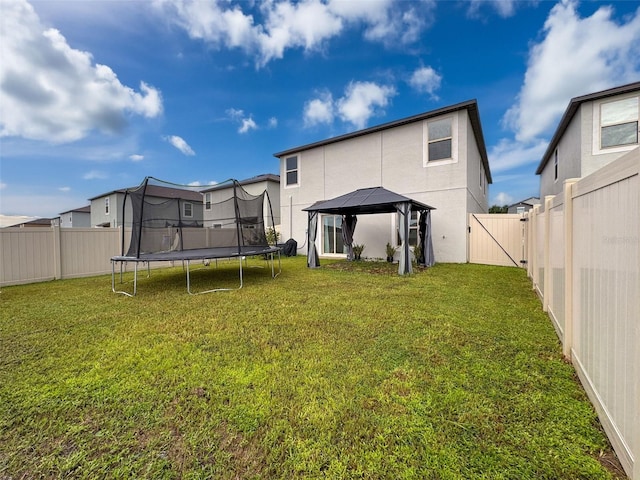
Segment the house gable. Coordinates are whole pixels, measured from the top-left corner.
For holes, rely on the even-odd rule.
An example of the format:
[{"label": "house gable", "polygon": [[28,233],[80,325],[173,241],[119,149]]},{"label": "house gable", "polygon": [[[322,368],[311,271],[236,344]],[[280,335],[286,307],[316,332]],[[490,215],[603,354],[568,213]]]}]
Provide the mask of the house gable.
[{"label": "house gable", "polygon": [[[541,175],[540,186],[541,197],[560,193],[564,179],[585,177],[638,146],[640,102],[640,81],[630,84],[574,98],[570,102],[535,173]],[[607,136],[603,141],[603,134]]]}]

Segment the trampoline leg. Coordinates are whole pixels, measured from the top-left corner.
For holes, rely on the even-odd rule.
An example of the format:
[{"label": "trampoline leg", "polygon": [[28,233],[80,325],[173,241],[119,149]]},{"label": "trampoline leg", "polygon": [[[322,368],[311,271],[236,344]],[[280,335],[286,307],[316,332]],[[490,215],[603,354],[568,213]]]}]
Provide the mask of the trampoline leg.
[{"label": "trampoline leg", "polygon": [[[135,296],[137,292],[137,262],[135,262],[134,267],[134,287],[133,294],[127,292],[122,290],[118,291],[115,288],[115,261],[112,260],[112,292],[125,295],[131,297]],[[122,284],[122,270],[124,262],[120,262],[120,279]]]},{"label": "trampoline leg", "polygon": [[214,292],[223,291],[240,290],[243,286],[243,276],[242,257],[239,257],[239,273],[240,283],[239,287],[235,288],[217,288],[203,291],[199,292],[192,292],[190,282],[190,262],[188,259],[186,262],[186,276],[187,290],[189,294],[194,295],[204,294]]}]

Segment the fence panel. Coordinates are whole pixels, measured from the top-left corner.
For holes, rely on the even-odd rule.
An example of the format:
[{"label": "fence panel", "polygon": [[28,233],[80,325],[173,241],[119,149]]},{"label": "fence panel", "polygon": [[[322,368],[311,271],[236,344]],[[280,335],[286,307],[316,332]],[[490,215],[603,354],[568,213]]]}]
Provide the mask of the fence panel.
[{"label": "fence panel", "polygon": [[61,278],[69,278],[104,274],[111,272],[111,266],[110,257],[120,254],[121,230],[116,228],[62,228],[60,234]]},{"label": "fence panel", "polygon": [[526,246],[532,256],[528,273],[563,343],[563,352],[570,357],[579,377],[626,472],[634,480],[640,480],[640,347],[640,281],[640,147],[583,179],[566,181],[563,194],[546,198],[544,212],[537,207],[527,214],[530,232],[527,239],[535,244]]},{"label": "fence panel", "polygon": [[564,247],[565,243],[564,232],[564,208],[563,195],[559,194],[549,205],[549,229],[548,236],[549,250],[548,254],[549,258],[548,274],[549,284],[546,290],[548,293],[548,312],[561,339],[564,337],[565,325],[565,251]]},{"label": "fence panel", "polygon": [[604,426],[627,472],[632,472],[640,450],[640,357],[638,353],[640,342],[638,323],[640,316],[640,286],[638,282],[639,259],[639,181],[637,175],[580,195],[574,199],[574,216],[573,305],[574,309],[572,359],[587,391],[599,412]]},{"label": "fence panel", "polygon": [[56,273],[54,231],[50,228],[6,228],[0,229],[0,285],[7,285],[27,283],[51,280],[56,278]]}]

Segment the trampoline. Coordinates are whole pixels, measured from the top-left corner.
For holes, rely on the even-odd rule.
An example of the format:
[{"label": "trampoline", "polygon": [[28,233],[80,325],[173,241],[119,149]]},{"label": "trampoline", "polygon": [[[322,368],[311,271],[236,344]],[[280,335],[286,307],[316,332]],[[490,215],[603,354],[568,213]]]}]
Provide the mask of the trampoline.
[{"label": "trampoline", "polygon": [[[203,196],[189,187],[172,184],[147,176],[140,186],[125,191],[122,207],[123,224],[131,229],[122,228],[121,255],[112,257],[112,292],[132,297],[137,294],[139,264],[146,264],[149,277],[151,262],[181,262],[186,273],[186,285],[188,293],[192,295],[239,289],[243,287],[243,261],[250,257],[263,256],[270,266],[272,279],[281,274],[280,247],[268,243],[264,224],[270,221],[270,228],[275,229],[271,204],[266,190],[258,195],[252,195],[245,191],[235,179],[218,185],[216,202],[203,202]],[[191,285],[191,263],[199,260],[206,266],[217,259],[238,259],[239,271],[239,286],[232,288],[222,287],[193,292]],[[133,264],[133,291],[116,290],[116,265],[120,266],[120,283],[123,284],[123,271],[129,263]],[[278,272],[275,267],[275,255],[277,255]],[[127,235],[130,235],[126,252]]]}]

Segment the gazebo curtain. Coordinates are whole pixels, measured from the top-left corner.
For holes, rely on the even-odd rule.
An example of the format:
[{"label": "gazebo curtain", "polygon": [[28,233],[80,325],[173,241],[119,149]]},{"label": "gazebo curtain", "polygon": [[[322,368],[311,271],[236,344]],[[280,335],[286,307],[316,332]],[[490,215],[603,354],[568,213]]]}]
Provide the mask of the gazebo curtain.
[{"label": "gazebo curtain", "polygon": [[411,214],[411,205],[408,203],[400,203],[395,205],[399,214],[400,222],[398,230],[401,242],[400,251],[400,257],[398,271],[400,275],[408,274],[412,273],[412,266],[409,245],[409,226]]},{"label": "gazebo curtain", "polygon": [[307,266],[311,268],[319,267],[319,256],[317,251],[315,242],[317,234],[318,211],[309,211],[308,216],[308,241],[307,262]]},{"label": "gazebo curtain", "polygon": [[429,209],[421,212],[419,220],[419,240],[421,248],[420,256],[417,260],[418,264],[430,267],[435,264],[435,259],[433,249],[431,229],[431,213]]},{"label": "gazebo curtain", "polygon": [[347,260],[350,261],[354,260],[353,243],[353,236],[357,222],[357,217],[354,215],[348,214],[343,216],[342,228],[342,232],[343,242],[347,249]]}]

